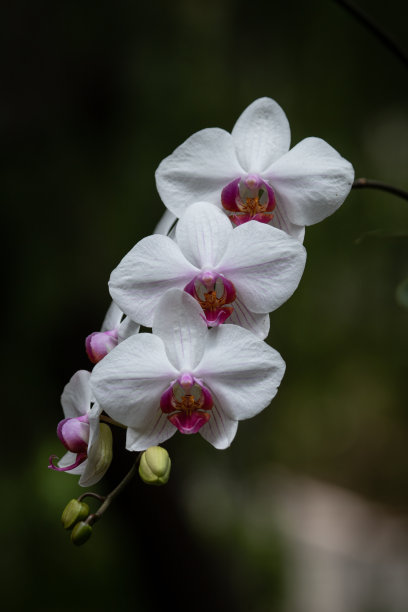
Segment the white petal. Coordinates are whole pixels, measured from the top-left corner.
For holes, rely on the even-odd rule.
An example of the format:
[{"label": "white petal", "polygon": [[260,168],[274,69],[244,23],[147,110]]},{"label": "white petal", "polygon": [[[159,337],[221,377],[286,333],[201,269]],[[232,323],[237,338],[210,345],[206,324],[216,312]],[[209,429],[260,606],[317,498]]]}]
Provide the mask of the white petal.
[{"label": "white petal", "polygon": [[102,409],[96,401],[92,407],[92,409],[88,413],[90,431],[89,429],[88,452],[89,455],[89,450],[97,441],[99,434],[99,424],[100,420],[99,418],[102,412]]},{"label": "white petal", "polygon": [[101,329],[102,332],[106,331],[110,331],[115,329],[118,327],[123,316],[123,313],[117,304],[112,301],[112,302],[106,313]]},{"label": "white petal", "polygon": [[268,336],[270,328],[270,319],[269,314],[260,314],[250,311],[242,302],[238,297],[233,303],[234,310],[230,317],[227,319],[226,324],[233,324],[238,325],[250,331],[263,341]]},{"label": "white petal", "polygon": [[211,268],[219,262],[226,248],[229,236],[233,230],[230,220],[220,209],[213,205],[205,202],[199,202],[191,205],[179,220],[176,230],[176,240],[186,258],[194,265],[201,269],[206,267]]},{"label": "white petal", "polygon": [[119,304],[123,311],[135,321],[145,326],[152,327],[154,310],[159,299],[167,290],[176,286],[182,288],[197,274],[197,269],[186,260],[179,247],[171,238],[159,235],[145,237],[124,257],[116,269],[112,272],[109,283],[110,292],[114,300]]},{"label": "white petal", "polygon": [[256,221],[252,221],[241,225],[234,229],[231,235],[228,247],[219,265],[219,269],[234,285],[240,299],[250,311],[261,313],[269,313],[277,308],[292,295],[298,285],[304,269],[306,258],[306,251],[302,244],[276,228]]},{"label": "white petal", "polygon": [[72,418],[84,415],[87,413],[90,408],[91,396],[91,391],[89,382],[91,373],[85,370],[80,370],[75,373],[65,387],[61,396],[61,402],[64,412],[65,418]]},{"label": "white petal", "polygon": [[177,378],[178,373],[168,360],[163,342],[160,338],[151,334],[136,334],[121,343],[102,360],[96,364],[92,373],[91,384],[96,398],[101,407],[113,418],[125,425],[139,429],[143,429],[145,424],[149,424],[152,411],[157,411],[161,396],[171,382]]},{"label": "white petal", "polygon": [[308,225],[316,223],[333,213],[343,202],[351,189],[354,178],[354,171],[352,165],[323,140],[316,138],[307,138],[299,143],[288,153],[275,162],[265,173],[272,188],[279,206],[284,207],[291,222],[298,225]]},{"label": "white petal", "polygon": [[122,321],[119,327],[118,332],[118,342],[121,342],[131,336],[138,333],[140,329],[140,325],[136,323],[128,316]]},{"label": "white petal", "polygon": [[236,434],[238,425],[238,421],[232,420],[225,414],[217,408],[216,404],[214,404],[210,420],[199,430],[200,435],[218,449],[224,449],[229,447]]},{"label": "white petal", "polygon": [[177,429],[159,409],[151,413],[149,421],[146,421],[146,425],[141,431],[133,428],[128,428],[126,438],[126,448],[131,451],[141,451],[153,446],[160,444],[174,435]]},{"label": "white petal", "polygon": [[236,156],[234,143],[230,133],[217,128],[208,128],[195,133],[182,144],[169,156],[162,161],[156,171],[156,185],[161,198],[166,206],[179,218],[184,211],[191,203],[199,201],[206,201],[221,206],[221,190],[231,181],[245,173],[240,166]]},{"label": "white petal", "polygon": [[153,333],[160,337],[164,342],[168,358],[177,370],[191,372],[202,358],[206,339],[208,332],[207,326],[203,319],[203,312],[197,301],[186,292],[176,289],[172,289],[167,292],[158,303],[155,313],[153,325]]},{"label": "white petal", "polygon": [[106,465],[104,470],[96,470],[94,461],[92,461],[90,456],[88,456],[88,459],[83,463],[84,469],[78,483],[81,486],[86,487],[90,487],[99,482],[106,472],[109,466],[110,465]]},{"label": "white petal", "polygon": [[80,478],[78,484],[83,487],[88,487],[92,486],[101,480],[104,475],[109,467],[109,465],[105,465],[105,469],[101,470],[96,469],[93,461],[91,461],[91,457],[87,457],[89,458],[83,463],[84,469]]},{"label": "white petal", "polygon": [[198,378],[201,378],[214,396],[220,409],[232,420],[242,420],[252,417],[268,406],[275,395],[285,370],[285,364],[279,353],[257,338],[250,332],[240,327],[232,325],[225,325],[210,330],[203,359],[193,374]]},{"label": "white petal", "polygon": [[177,218],[172,212],[166,209],[163,215],[158,223],[155,228],[153,234],[169,235],[170,230],[174,224]]},{"label": "white petal", "polygon": [[[99,415],[94,421],[96,427],[92,436],[92,424],[90,421],[91,429],[91,434],[87,452],[88,456],[83,473],[79,481],[79,485],[85,487],[91,486],[98,482],[105,474],[111,463],[112,457],[112,433],[107,432],[110,428],[105,424],[104,427],[107,428],[106,432],[110,434],[108,440],[105,433],[105,443],[100,433]],[[106,443],[110,449],[110,461],[108,459]]]},{"label": "white petal", "polygon": [[283,205],[276,204],[271,225],[285,232],[303,244],[305,233],[305,227],[297,225],[291,222],[288,217],[285,209]]},{"label": "white petal", "polygon": [[232,131],[232,135],[236,147],[238,159],[247,172],[261,174],[263,170],[267,168],[277,159],[289,151],[290,141],[290,128],[286,115],[279,105],[272,99],[265,97],[254,101],[251,105],[246,108],[237,121]]},{"label": "white petal", "polygon": [[[77,454],[69,451],[58,461],[58,467],[65,468],[75,463],[77,459]],[[77,467],[67,471],[67,473],[74,475],[79,475],[83,473],[85,469],[88,460],[86,460],[81,464],[77,466]]]}]

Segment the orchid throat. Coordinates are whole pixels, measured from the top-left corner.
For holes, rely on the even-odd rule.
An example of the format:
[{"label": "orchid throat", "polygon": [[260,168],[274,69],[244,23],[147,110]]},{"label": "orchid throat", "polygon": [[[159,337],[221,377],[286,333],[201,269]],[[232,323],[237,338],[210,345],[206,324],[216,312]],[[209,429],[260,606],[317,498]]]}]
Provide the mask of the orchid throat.
[{"label": "orchid throat", "polygon": [[206,321],[208,326],[217,326],[225,322],[230,316],[234,309],[231,305],[236,299],[236,291],[233,283],[220,274],[209,271],[203,271],[185,286],[184,290],[191,295],[198,301],[204,312]]},{"label": "orchid throat", "polygon": [[254,220],[264,223],[269,223],[272,219],[274,214],[273,211],[276,205],[274,193],[270,186],[258,175],[250,174],[244,178],[240,177],[231,182],[222,190],[221,197],[222,206],[229,216],[232,222],[236,225],[240,225],[249,221]]},{"label": "orchid throat", "polygon": [[209,390],[190,374],[184,372],[163,394],[160,401],[160,407],[162,411],[173,425],[183,434],[190,434],[197,433],[210,419],[213,402],[211,394]]}]

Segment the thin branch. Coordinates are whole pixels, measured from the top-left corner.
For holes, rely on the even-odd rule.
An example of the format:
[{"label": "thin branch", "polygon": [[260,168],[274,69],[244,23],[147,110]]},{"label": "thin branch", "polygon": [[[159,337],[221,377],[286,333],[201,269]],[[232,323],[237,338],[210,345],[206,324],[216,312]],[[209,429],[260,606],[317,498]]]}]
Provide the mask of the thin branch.
[{"label": "thin branch", "polygon": [[134,476],[137,470],[138,465],[142,452],[139,452],[135,460],[133,465],[127,474],[115,489],[110,493],[106,497],[103,503],[97,511],[96,513],[90,515],[85,522],[89,525],[93,525],[96,521],[100,519],[103,514],[115,498],[126,486]]},{"label": "thin branch", "polygon": [[403,199],[408,201],[408,192],[399,188],[389,185],[379,181],[362,178],[359,178],[354,181],[352,188],[357,189],[369,188],[381,190],[392,194]]},{"label": "thin branch", "polygon": [[333,0],[338,4],[344,8],[347,11],[358,21],[375,36],[380,40],[385,47],[403,62],[406,67],[408,67],[408,56],[390,36],[385,32],[363,11],[355,6],[347,0]]},{"label": "thin branch", "polygon": [[399,239],[403,238],[404,239],[408,238],[408,233],[403,231],[393,231],[380,229],[365,232],[355,239],[354,244],[359,245],[364,241],[369,238],[392,239]]},{"label": "thin branch", "polygon": [[84,493],[78,497],[77,501],[80,502],[85,498],[87,497],[91,497],[100,500],[98,501],[103,501],[107,498],[106,497],[92,492],[86,492]]}]

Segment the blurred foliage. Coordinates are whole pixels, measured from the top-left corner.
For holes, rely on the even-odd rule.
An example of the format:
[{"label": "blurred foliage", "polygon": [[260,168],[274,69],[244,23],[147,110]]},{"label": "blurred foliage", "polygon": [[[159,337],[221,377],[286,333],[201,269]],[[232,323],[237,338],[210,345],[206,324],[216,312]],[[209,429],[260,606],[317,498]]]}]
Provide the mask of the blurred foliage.
[{"label": "blurred foliage", "polygon": [[397,303],[401,306],[406,309],[408,308],[408,279],[405,279],[399,283],[396,289],[396,297]]},{"label": "blurred foliage", "polygon": [[[5,6],[0,26],[3,67],[0,124],[4,152],[1,175],[5,235],[6,343],[3,365],[7,435],[3,441],[3,524],[5,531],[2,599],[7,609],[78,610],[155,610],[173,600],[182,609],[279,610],[284,593],[284,552],[272,529],[260,542],[237,507],[235,524],[222,524],[222,478],[240,474],[241,496],[251,496],[250,475],[254,466],[275,462],[350,488],[395,509],[408,510],[408,412],[406,408],[407,314],[395,301],[395,288],[408,274],[407,239],[394,232],[408,233],[408,204],[389,195],[373,191],[353,192],[335,215],[306,231],[307,267],[299,289],[288,303],[272,315],[269,341],[287,361],[287,373],[274,404],[255,419],[241,424],[231,450],[218,452],[198,438],[177,436],[168,444],[174,467],[165,494],[138,486],[114,505],[85,547],[74,549],[60,524],[60,513],[69,499],[79,494],[75,478],[46,470],[48,456],[60,447],[53,432],[61,415],[58,396],[75,370],[89,367],[83,346],[85,336],[99,327],[109,302],[107,283],[111,271],[133,244],[151,232],[164,209],[155,190],[154,171],[160,161],[193,132],[212,125],[230,130],[241,111],[254,99],[267,94],[282,105],[291,123],[293,144],[310,135],[323,137],[356,166],[356,175],[379,179],[407,189],[408,144],[407,81],[403,65],[333,2],[288,0],[284,2],[218,0],[130,2],[28,2],[18,0]],[[407,3],[360,0],[360,4],[401,44],[405,44]],[[198,492],[201,473],[214,473],[214,494],[195,524],[188,523],[182,485],[196,472]],[[126,468],[127,456],[112,468],[100,490],[116,484]],[[162,586],[152,579],[149,564],[162,564]]]}]

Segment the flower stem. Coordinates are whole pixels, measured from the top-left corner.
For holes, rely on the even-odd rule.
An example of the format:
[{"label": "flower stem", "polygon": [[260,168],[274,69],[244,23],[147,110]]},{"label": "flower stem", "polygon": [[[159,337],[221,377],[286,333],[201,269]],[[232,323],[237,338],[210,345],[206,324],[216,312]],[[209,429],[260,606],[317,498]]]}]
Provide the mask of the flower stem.
[{"label": "flower stem", "polygon": [[86,492],[84,493],[78,497],[78,502],[81,502],[84,498],[89,497],[90,497],[103,501],[107,498],[106,497],[92,492]]},{"label": "flower stem", "polygon": [[379,181],[361,178],[355,180],[352,186],[355,189],[369,188],[381,190],[390,193],[408,201],[408,192],[399,188],[389,185]]},{"label": "flower stem", "polygon": [[93,525],[96,521],[100,519],[111,503],[117,496],[127,485],[136,473],[138,464],[141,456],[143,452],[139,452],[130,470],[116,488],[104,498],[104,501],[100,507],[95,513],[90,515],[85,522],[89,525]]},{"label": "flower stem", "polygon": [[396,44],[394,40],[375,23],[373,21],[368,15],[347,0],[335,0],[335,2],[341,6],[353,16],[358,21],[365,27],[373,33],[382,43],[385,46],[397,57],[403,62],[406,67],[408,67],[408,57],[404,51]]},{"label": "flower stem", "polygon": [[100,421],[102,421],[121,428],[126,429],[126,426],[112,419],[106,415],[101,415],[100,417]]}]

